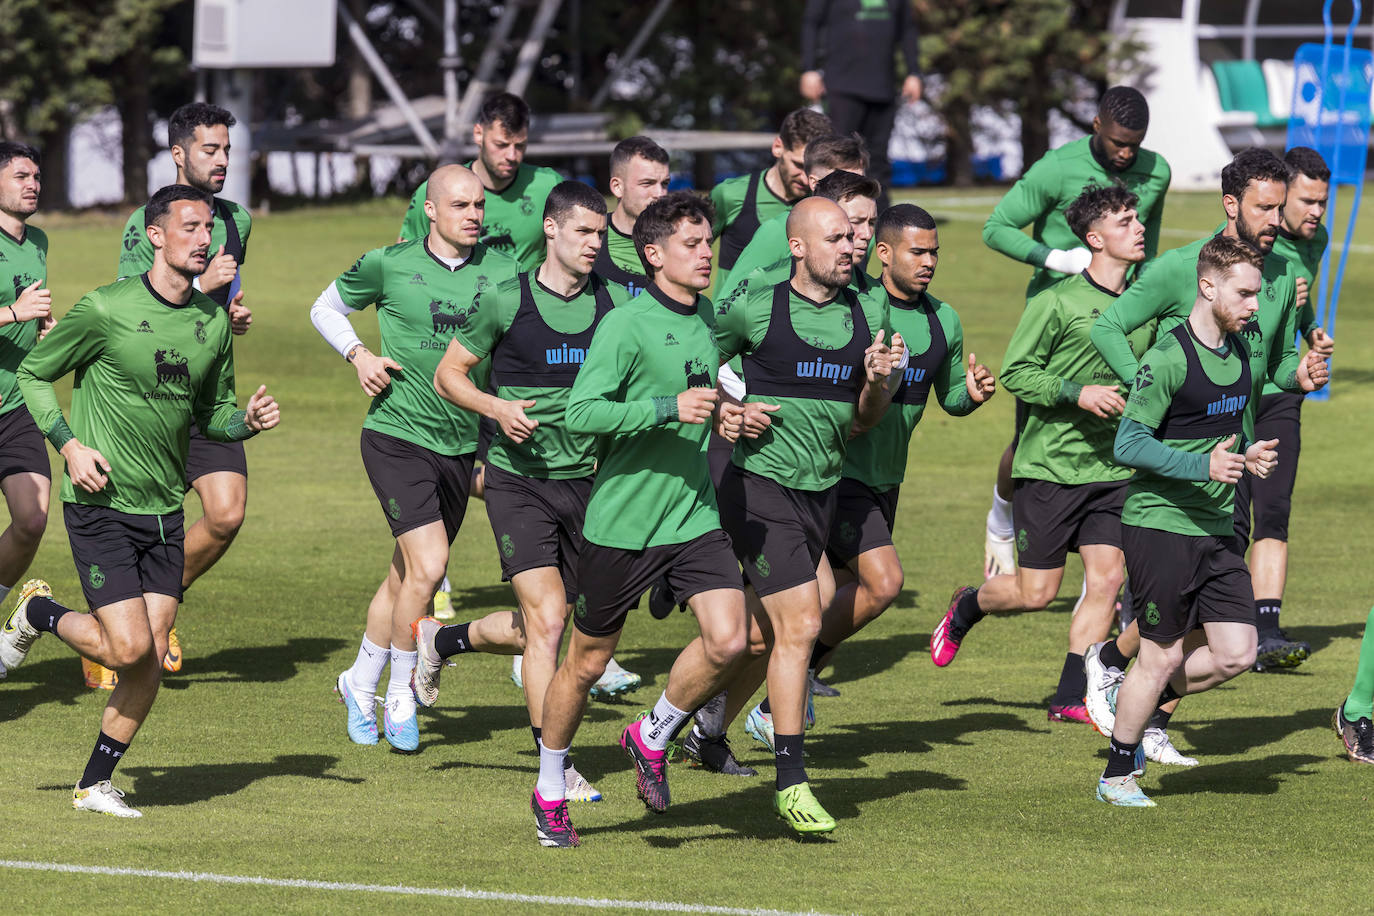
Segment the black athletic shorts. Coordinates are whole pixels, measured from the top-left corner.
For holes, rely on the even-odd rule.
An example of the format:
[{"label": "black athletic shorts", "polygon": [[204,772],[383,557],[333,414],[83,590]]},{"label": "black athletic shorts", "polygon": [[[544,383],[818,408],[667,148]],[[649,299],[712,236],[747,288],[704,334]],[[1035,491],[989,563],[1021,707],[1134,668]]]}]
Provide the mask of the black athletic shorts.
[{"label": "black athletic shorts", "polygon": [[193,420],[191,425],[186,467],[186,479],[188,486],[203,475],[216,472],[231,472],[247,477],[247,472],[245,448],[243,442],[218,442],[205,437]]},{"label": "black athletic shorts", "polygon": [[762,597],[815,580],[817,567],[825,551],[835,513],[837,486],[816,492],[793,489],[732,464],[727,469],[718,492],[718,503],[722,526],[728,534],[750,585]]},{"label": "black athletic shorts", "polygon": [[836,505],[827,545],[827,553],[834,565],[843,566],[863,553],[879,547],[891,545],[900,488],[896,487],[881,493],[856,480],[843,477],[836,486]]},{"label": "black athletic shorts", "polygon": [[464,519],[471,483],[474,457],[472,453],[456,456],[445,456],[404,440],[365,428],[361,434],[360,448],[365,469],[395,538],[413,529],[438,521],[444,522],[448,540],[451,544]]},{"label": "black athletic shorts", "polygon": [[574,604],[573,623],[580,632],[593,637],[609,636],[621,630],[630,610],[637,607],[642,594],[657,580],[665,577],[671,593],[678,602],[688,602],[695,594],[718,589],[743,589],[743,583],[728,538],[722,530],[716,529],[687,542],[632,550],[608,547],[586,542],[581,553],[578,578],[580,590]]},{"label": "black athletic shorts", "polygon": [[1231,545],[1231,537],[1194,536],[1122,524],[1125,559],[1131,589],[1133,606],[1142,637],[1160,643],[1169,642],[1208,622],[1231,622],[1255,625],[1254,595],[1249,570]]},{"label": "black athletic shorts", "polygon": [[1012,506],[1016,531],[1017,561],[1019,566],[1034,569],[1058,569],[1064,567],[1068,551],[1078,552],[1081,545],[1104,545],[1121,548],[1121,515],[1125,500],[1127,480],[1071,485],[1037,479],[1017,478],[1014,482]]},{"label": "black athletic shorts", "polygon": [[[1263,396],[1259,403],[1255,424],[1255,437],[1258,442],[1278,438],[1278,463],[1268,478],[1261,479],[1245,474],[1236,489],[1235,508],[1235,530],[1243,551],[1249,540],[1274,539],[1287,542],[1293,490],[1295,483],[1301,444],[1300,415],[1304,395],[1281,392]],[[1250,524],[1253,512],[1253,532]]]},{"label": "black athletic shorts", "polygon": [[583,528],[592,485],[592,477],[569,479],[539,479],[513,473],[488,463],[485,472],[485,505],[496,541],[504,582],[529,569],[552,567],[560,570],[569,602],[574,601],[578,593],[576,572],[580,553],[584,545]]},{"label": "black athletic shorts", "polygon": [[182,511],[163,515],[134,515],[103,507],[64,502],[64,520],[73,557],[86,601],[93,610],[148,593],[167,595],[179,599],[182,593],[184,524]]},{"label": "black athletic shorts", "polygon": [[715,489],[719,490],[722,481],[727,468],[731,463],[735,444],[716,433],[713,428],[710,434],[707,455],[710,475]]},{"label": "black athletic shorts", "polygon": [[39,430],[28,409],[21,406],[0,416],[0,479],[19,473],[35,473],[51,479],[51,468],[44,436]]}]

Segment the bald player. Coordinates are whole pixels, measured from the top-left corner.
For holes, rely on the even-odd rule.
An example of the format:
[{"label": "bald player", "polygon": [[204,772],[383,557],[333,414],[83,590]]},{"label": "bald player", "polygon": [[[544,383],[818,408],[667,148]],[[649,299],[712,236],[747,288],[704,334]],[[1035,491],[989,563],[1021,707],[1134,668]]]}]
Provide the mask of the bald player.
[{"label": "bald player", "polygon": [[[368,607],[366,628],[355,664],[338,676],[337,691],[347,710],[348,737],[357,744],[377,744],[378,735],[374,700],[383,668],[391,661],[384,708],[384,736],[395,749],[413,753],[419,746],[416,704],[409,682],[418,657],[410,626],[424,615],[446,569],[450,546],[464,518],[477,443],[477,416],[447,402],[437,394],[433,381],[440,360],[457,332],[476,311],[479,294],[517,276],[518,263],[480,243],[484,211],[484,188],[475,174],[464,166],[448,165],[431,173],[423,206],[431,227],[424,237],[367,252],[321,294],[310,312],[313,324],[330,345],[354,367],[360,388],[373,399],[360,437],[363,463],[396,542],[387,577]],[[371,353],[357,336],[346,316],[375,303],[381,332],[382,354]],[[485,377],[488,367],[474,369]]]},{"label": "bald player", "polygon": [[741,436],[718,491],[722,525],[729,534],[751,591],[750,663],[727,686],[726,723],[738,713],[766,674],[770,703],[766,736],[776,761],[775,811],[799,833],[826,833],[836,824],[811,792],[803,764],[803,718],[809,690],[808,667],[823,609],[834,598],[834,581],[824,555],[836,503],[836,490],[851,429],[874,426],[889,401],[883,386],[905,354],[899,336],[887,346],[887,302],[879,297],[862,300],[849,288],[853,269],[854,229],[844,210],[832,200],[811,197],[796,204],[785,224],[795,267],[791,279],[753,289],[723,306],[716,316],[715,335],[721,363],[741,355],[747,386]]}]

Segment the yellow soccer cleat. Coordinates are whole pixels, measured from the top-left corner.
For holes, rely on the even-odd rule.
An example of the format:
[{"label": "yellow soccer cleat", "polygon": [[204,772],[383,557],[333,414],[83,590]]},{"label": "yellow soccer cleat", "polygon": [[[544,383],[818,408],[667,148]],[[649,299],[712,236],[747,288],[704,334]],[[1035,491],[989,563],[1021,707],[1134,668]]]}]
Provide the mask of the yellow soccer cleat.
[{"label": "yellow soccer cleat", "polygon": [[168,648],[162,662],[163,670],[169,673],[177,673],[182,669],[183,659],[183,651],[175,627],[172,627],[168,635]]},{"label": "yellow soccer cleat", "polygon": [[775,812],[797,832],[804,835],[829,833],[835,829],[836,823],[820,804],[811,791],[808,783],[801,783],[775,793]]},{"label": "yellow soccer cleat", "polygon": [[93,689],[113,690],[119,680],[116,672],[82,656],[81,661],[83,675],[86,687]]}]

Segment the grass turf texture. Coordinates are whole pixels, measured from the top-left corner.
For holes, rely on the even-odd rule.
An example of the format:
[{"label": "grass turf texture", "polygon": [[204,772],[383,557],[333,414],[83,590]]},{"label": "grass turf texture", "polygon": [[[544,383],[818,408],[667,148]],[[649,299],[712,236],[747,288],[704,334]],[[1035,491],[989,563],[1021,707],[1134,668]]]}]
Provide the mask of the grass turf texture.
[{"label": "grass turf texture", "polygon": [[[1185,701],[1171,728],[1178,745],[1204,762],[1193,771],[1152,765],[1142,785],[1161,805],[1150,811],[1114,810],[1092,798],[1107,742],[1084,725],[1047,725],[1044,710],[1064,657],[1067,620],[1081,575],[1072,559],[1061,598],[1047,611],[985,620],[946,671],[930,665],[926,641],[954,586],[978,581],[988,492],[1011,426],[1012,400],[1004,392],[967,420],[932,412],[917,432],[896,535],[907,583],[895,607],[841,649],[832,678],[844,697],[817,701],[818,724],[806,741],[811,782],[840,827],[829,842],[799,844],[772,811],[772,762],[737,723],[731,734],[738,755],[762,774],[748,780],[671,767],[673,808],[654,817],[635,797],[632,770],[615,744],[621,726],[660,693],[673,657],[695,632],[686,614],[659,621],[634,613],[616,657],[646,681],[627,701],[591,704],[573,751],[578,766],[606,795],[605,802],[571,807],[586,846],[566,855],[536,847],[527,804],[537,769],[521,695],[508,679],[509,659],[467,654],[446,672],[439,707],[421,714],[421,752],[413,757],[349,744],[331,686],[355,654],[365,610],[393,544],[361,466],[357,441],[366,403],[352,372],[315,334],[306,314],[317,293],[365,250],[393,239],[403,202],[383,201],[356,207],[289,212],[257,221],[244,277],[255,328],[236,345],[241,402],[260,381],[283,403],[283,426],[250,442],[250,517],[226,558],[190,592],[179,623],[186,669],[170,678],[114,781],[146,817],[130,822],[72,812],[67,798],[89,752],[107,694],[84,689],[74,654],[49,636],[0,687],[5,859],[509,892],[833,912],[967,909],[1094,910],[1147,895],[1153,910],[1331,909],[1349,902],[1350,875],[1367,860],[1372,770],[1347,763],[1328,722],[1349,688],[1366,610],[1374,593],[1368,513],[1374,490],[1361,468],[1374,435],[1374,322],[1367,305],[1374,272],[1363,248],[1351,257],[1337,337],[1333,400],[1307,405],[1284,625],[1317,651],[1296,673],[1247,675],[1220,690]],[[107,912],[194,908],[289,912],[402,910],[415,899],[323,890],[240,887],[4,870],[6,911],[31,912],[100,905]],[[1019,312],[1028,269],[986,249],[978,231],[996,196],[935,191],[914,197],[941,218],[942,259],[933,290],[960,310],[969,347],[995,370]],[[57,312],[112,275],[121,222],[96,217],[40,219],[51,235],[50,282]],[[473,502],[449,567],[460,620],[509,607],[483,505]],[[1174,194],[1167,202],[1165,248],[1202,236],[1221,218],[1218,194]],[[47,538],[33,567],[67,603],[82,602],[55,501]],[[532,903],[425,900],[477,912],[549,911]],[[377,337],[371,315],[357,321],[369,343]],[[1356,238],[1371,238],[1367,215]]]}]

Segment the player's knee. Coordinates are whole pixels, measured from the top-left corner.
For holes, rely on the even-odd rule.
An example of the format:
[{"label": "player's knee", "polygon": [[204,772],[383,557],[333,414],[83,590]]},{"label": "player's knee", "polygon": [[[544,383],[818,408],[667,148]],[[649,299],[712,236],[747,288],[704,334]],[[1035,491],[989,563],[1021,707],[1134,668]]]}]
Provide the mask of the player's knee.
[{"label": "player's knee", "polygon": [[1034,611],[1045,610],[1057,595],[1057,590],[1048,585],[1037,584],[1027,585],[1022,584],[1021,588],[1022,604],[1026,610]]},{"label": "player's knee", "polygon": [[717,669],[727,666],[747,650],[749,643],[748,635],[740,628],[739,630],[703,633],[703,646],[708,662]]},{"label": "player's knee", "polygon": [[36,547],[41,540],[45,532],[48,518],[46,508],[39,508],[34,510],[18,514],[13,517],[11,523],[11,529],[15,538],[22,544],[29,547]]},{"label": "player's knee", "polygon": [[407,565],[403,581],[404,586],[424,591],[427,597],[433,594],[446,573],[447,555],[414,557]]},{"label": "player's knee", "polygon": [[880,614],[897,599],[904,584],[904,572],[900,566],[883,569],[869,581],[865,583],[874,598]]},{"label": "player's knee", "polygon": [[245,515],[245,506],[237,501],[225,501],[207,506],[204,520],[207,531],[211,537],[220,542],[228,542],[234,538],[244,523]]},{"label": "player's knee", "polygon": [[821,619],[819,614],[808,613],[804,615],[799,614],[793,619],[788,620],[785,627],[775,627],[777,644],[791,648],[803,648],[809,651],[819,636],[821,627]]},{"label": "player's knee", "polygon": [[1095,573],[1092,580],[1094,589],[1106,594],[1118,595],[1125,582],[1125,571],[1119,564],[1109,570]]},{"label": "player's knee", "polygon": [[112,640],[110,648],[110,666],[118,671],[135,668],[143,660],[153,655],[155,648],[151,633],[146,632],[139,634],[128,634]]},{"label": "player's knee", "polygon": [[1246,647],[1228,650],[1220,652],[1213,650],[1213,654],[1220,673],[1227,678],[1233,678],[1248,670],[1254,665],[1256,658],[1256,648],[1253,644]]},{"label": "player's knee", "polygon": [[581,653],[575,663],[573,669],[578,681],[587,690],[599,680],[604,673],[611,655],[598,652]]}]

